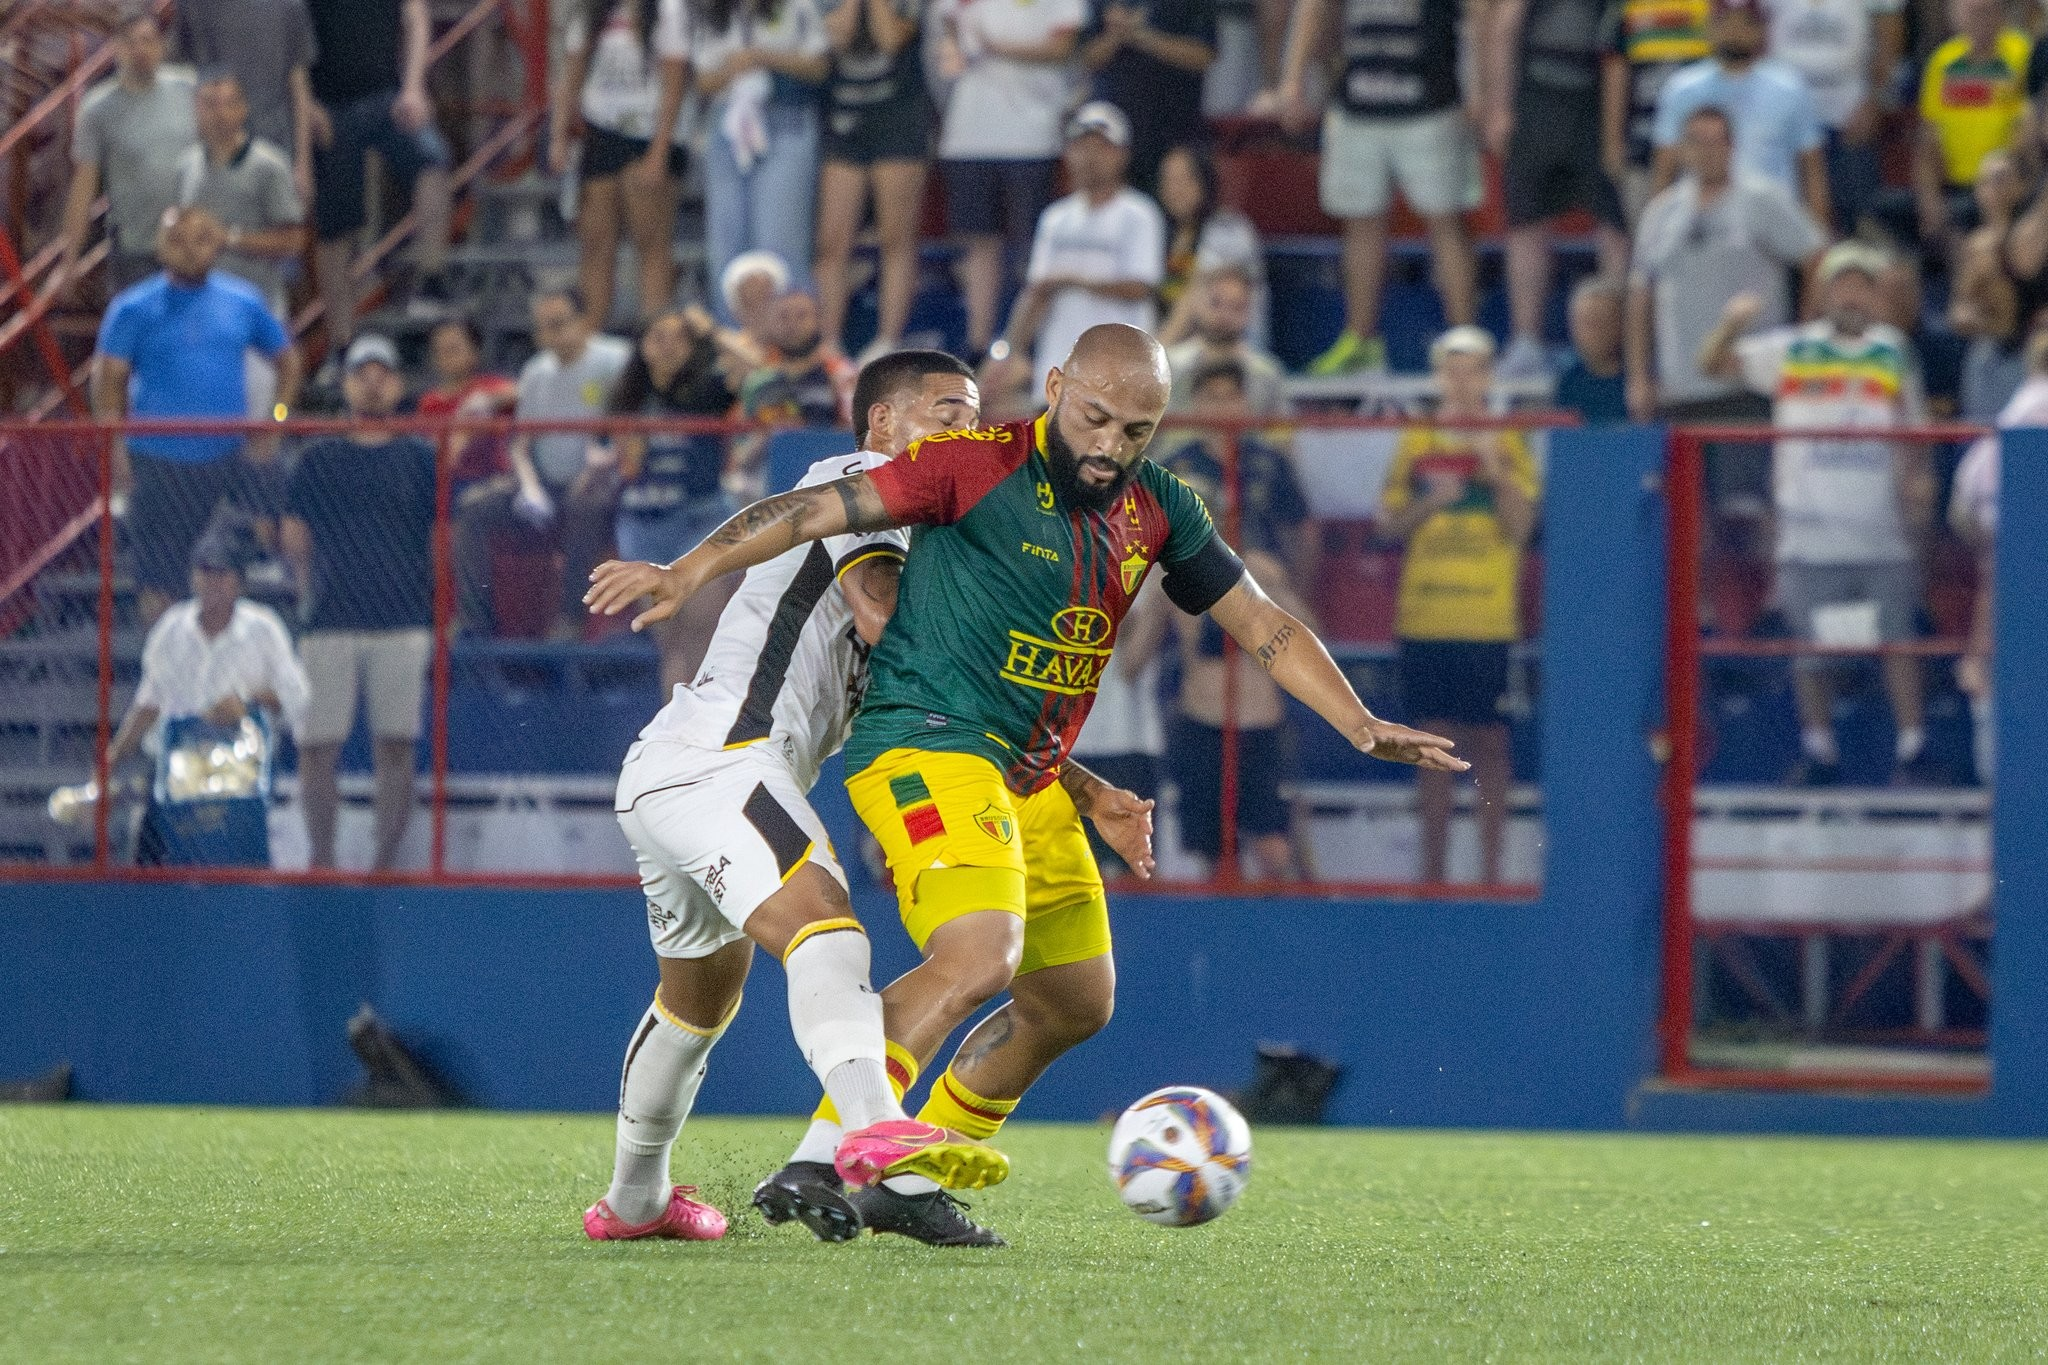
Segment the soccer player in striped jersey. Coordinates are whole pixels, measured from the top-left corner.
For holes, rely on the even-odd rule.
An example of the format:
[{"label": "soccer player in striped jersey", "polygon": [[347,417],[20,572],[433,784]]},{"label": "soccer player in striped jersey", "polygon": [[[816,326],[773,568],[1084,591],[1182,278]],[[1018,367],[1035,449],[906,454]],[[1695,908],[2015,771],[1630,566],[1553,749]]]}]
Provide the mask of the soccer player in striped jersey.
[{"label": "soccer player in striped jersey", "polygon": [[[751,505],[670,567],[610,564],[596,571],[588,605],[608,615],[649,596],[635,628],[663,619],[710,580],[824,538],[919,526],[890,625],[871,661],[870,684],[846,746],[852,803],[888,856],[905,925],[926,961],[884,991],[892,1056],[924,1065],[975,1010],[1007,990],[1011,999],[969,1034],[933,1086],[919,1117],[972,1138],[990,1139],[1051,1062],[1107,1023],[1115,993],[1108,915],[1100,876],[1078,821],[1095,793],[1064,780],[1070,751],[1111,655],[1118,626],[1155,564],[1163,570],[1165,594],[1189,615],[1205,613],[1358,749],[1386,759],[1459,772],[1448,740],[1381,720],[1366,709],[1310,628],[1269,599],[1218,535],[1197,494],[1144,455],[1169,397],[1164,350],[1142,330],[1109,323],[1089,330],[1046,382],[1047,413],[1034,421],[934,435],[888,464]],[[938,1245],[1000,1245],[933,1182],[858,1189],[851,1198],[865,1225]],[[857,1122],[827,1100],[818,1125]]]}]

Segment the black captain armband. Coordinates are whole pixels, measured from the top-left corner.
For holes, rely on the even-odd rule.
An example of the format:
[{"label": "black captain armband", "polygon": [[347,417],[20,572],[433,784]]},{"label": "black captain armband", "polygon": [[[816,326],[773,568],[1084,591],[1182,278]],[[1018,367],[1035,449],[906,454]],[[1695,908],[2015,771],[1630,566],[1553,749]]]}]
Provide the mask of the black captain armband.
[{"label": "black captain armband", "polygon": [[1239,582],[1245,572],[1242,560],[1219,535],[1212,536],[1191,558],[1166,567],[1164,590],[1169,599],[1188,615],[1199,615],[1208,611]]}]

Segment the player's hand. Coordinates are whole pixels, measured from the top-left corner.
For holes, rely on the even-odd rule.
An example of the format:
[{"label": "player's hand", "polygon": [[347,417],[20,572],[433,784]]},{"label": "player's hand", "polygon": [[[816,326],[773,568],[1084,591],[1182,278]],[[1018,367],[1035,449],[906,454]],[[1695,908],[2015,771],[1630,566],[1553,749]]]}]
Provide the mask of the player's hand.
[{"label": "player's hand", "polygon": [[1360,751],[1389,762],[1406,763],[1437,771],[1460,772],[1468,770],[1471,764],[1450,752],[1454,742],[1447,738],[1374,718],[1368,720],[1353,737],[1354,744]]},{"label": "player's hand", "polygon": [[1157,869],[1152,847],[1154,801],[1141,798],[1131,791],[1105,785],[1096,794],[1088,814],[1099,835],[1140,880],[1149,880]]},{"label": "player's hand", "polygon": [[632,619],[631,630],[638,632],[653,624],[669,619],[694,593],[697,587],[674,569],[650,563],[611,561],[601,565],[590,574],[592,586],[582,599],[592,615],[614,616],[643,597],[651,600],[651,605]]}]

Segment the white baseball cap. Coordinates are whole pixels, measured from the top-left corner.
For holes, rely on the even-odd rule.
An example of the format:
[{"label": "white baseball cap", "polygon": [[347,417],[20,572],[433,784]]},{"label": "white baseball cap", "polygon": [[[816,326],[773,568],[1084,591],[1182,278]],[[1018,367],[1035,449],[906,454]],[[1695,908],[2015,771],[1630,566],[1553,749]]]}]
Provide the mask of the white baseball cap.
[{"label": "white baseball cap", "polygon": [[379,363],[396,372],[402,369],[397,347],[391,340],[378,334],[368,333],[356,337],[346,352],[344,370],[351,373],[365,364]]},{"label": "white baseball cap", "polygon": [[1496,353],[1496,345],[1490,333],[1478,326],[1467,324],[1451,328],[1433,342],[1430,349],[1431,365],[1439,364],[1448,355],[1476,355],[1491,361]]},{"label": "white baseball cap", "polygon": [[1129,120],[1123,111],[1109,101],[1097,100],[1085,104],[1074,113],[1066,125],[1065,138],[1070,141],[1091,133],[1100,135],[1115,146],[1126,147],[1130,146],[1131,132]]}]

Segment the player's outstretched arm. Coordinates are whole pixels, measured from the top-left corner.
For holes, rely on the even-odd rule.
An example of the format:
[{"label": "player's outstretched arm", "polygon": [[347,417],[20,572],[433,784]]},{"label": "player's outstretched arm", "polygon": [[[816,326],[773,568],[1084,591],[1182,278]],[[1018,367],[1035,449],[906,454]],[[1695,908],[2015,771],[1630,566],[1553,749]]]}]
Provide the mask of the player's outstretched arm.
[{"label": "player's outstretched arm", "polygon": [[1062,766],[1059,780],[1081,815],[1091,820],[1100,836],[1140,880],[1150,879],[1156,867],[1152,846],[1154,802],[1106,781],[1070,758]]},{"label": "player's outstretched arm", "polygon": [[1256,657],[1283,689],[1313,709],[1361,751],[1386,760],[1453,772],[1466,770],[1471,765],[1451,753],[1451,740],[1383,720],[1366,709],[1313,630],[1267,596],[1247,570],[1236,585],[1210,608],[1210,615],[1240,646]]},{"label": "player's outstretched arm", "polygon": [[743,508],[698,545],[668,566],[612,561],[599,566],[591,575],[592,587],[582,600],[593,614],[615,615],[642,597],[651,598],[653,603],[631,621],[633,631],[668,618],[704,585],[727,574],[757,566],[794,547],[832,535],[892,529],[899,525],[886,511],[880,494],[866,472],[850,477],[770,496]]}]

